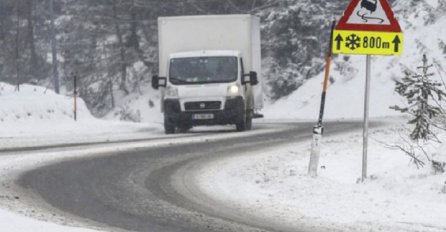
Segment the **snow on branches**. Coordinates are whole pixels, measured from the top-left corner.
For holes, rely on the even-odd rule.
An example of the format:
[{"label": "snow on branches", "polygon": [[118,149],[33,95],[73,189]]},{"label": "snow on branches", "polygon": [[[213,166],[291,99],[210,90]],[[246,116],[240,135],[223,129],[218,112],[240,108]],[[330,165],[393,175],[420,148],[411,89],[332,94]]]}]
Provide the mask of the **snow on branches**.
[{"label": "snow on branches", "polygon": [[434,122],[437,117],[445,113],[440,103],[446,96],[446,93],[440,88],[444,85],[436,81],[430,79],[434,74],[429,72],[429,69],[433,67],[433,65],[428,65],[427,57],[423,54],[423,66],[416,68],[422,72],[418,73],[408,70],[404,71],[405,77],[400,81],[396,81],[396,86],[395,91],[407,100],[407,106],[401,107],[396,105],[391,108],[402,113],[410,114],[411,118],[408,123],[414,125],[414,128],[410,136],[411,139],[415,141],[421,140],[428,141],[426,140],[436,139],[435,133],[432,131],[431,126],[435,126]]},{"label": "snow on branches", "polygon": [[432,155],[427,153],[422,144],[428,144],[430,141],[440,143],[436,131],[438,129],[445,129],[439,123],[439,119],[445,115],[445,111],[442,107],[442,101],[446,98],[446,94],[443,90],[443,84],[430,78],[435,75],[429,71],[434,65],[429,65],[426,55],[423,55],[423,65],[417,68],[417,73],[406,69],[404,72],[404,77],[400,81],[396,81],[395,91],[407,100],[407,106],[402,107],[397,105],[390,107],[390,108],[410,116],[408,124],[414,126],[409,136],[412,142],[405,140],[406,146],[396,146],[411,158],[417,166],[424,166],[424,162],[419,157],[416,153],[422,153],[432,165],[434,172],[444,173],[445,163],[438,162],[432,159]]}]

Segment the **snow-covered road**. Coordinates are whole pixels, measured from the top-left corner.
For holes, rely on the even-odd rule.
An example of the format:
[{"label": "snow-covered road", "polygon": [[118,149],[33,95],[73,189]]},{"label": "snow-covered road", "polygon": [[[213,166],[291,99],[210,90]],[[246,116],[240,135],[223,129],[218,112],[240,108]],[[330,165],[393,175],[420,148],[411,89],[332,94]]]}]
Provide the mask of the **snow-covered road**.
[{"label": "snow-covered road", "polygon": [[[277,130],[271,126],[258,131],[247,132],[243,134],[233,132],[233,127],[217,127],[215,128],[198,128],[190,133],[170,136],[163,135],[162,129],[153,128],[151,133],[142,132],[130,129],[122,130],[116,130],[117,133],[111,135],[106,133],[94,134],[84,132],[85,136],[54,136],[31,138],[16,137],[7,139],[15,141],[12,145],[4,139],[0,139],[3,151],[0,151],[0,205],[4,208],[0,212],[0,228],[4,231],[66,231],[77,231],[72,228],[67,228],[31,219],[36,218],[43,221],[49,221],[64,225],[68,225],[94,227],[96,223],[79,223],[80,220],[57,209],[40,200],[39,197],[16,185],[16,182],[22,174],[30,170],[55,163],[78,159],[105,156],[119,152],[132,151],[157,147],[170,146],[177,144],[200,143],[229,138],[237,138],[249,135],[267,133]],[[14,212],[9,212],[4,209]]]},{"label": "snow-covered road", "polygon": [[[37,208],[43,207],[57,214],[51,218],[73,218],[77,221],[81,218],[87,218],[117,227],[133,230],[144,231],[195,231],[199,228],[209,231],[252,231],[255,227],[273,231],[282,228],[289,232],[294,230],[280,226],[280,222],[274,224],[277,228],[271,227],[272,223],[265,223],[254,216],[245,218],[235,217],[236,209],[226,208],[224,203],[217,204],[197,204],[188,198],[198,196],[179,190],[191,181],[185,178],[179,185],[172,184],[173,176],[177,169],[199,160],[241,155],[248,151],[260,151],[268,147],[276,146],[296,140],[305,140],[309,138],[312,125],[303,123],[297,124],[262,124],[253,131],[244,133],[235,133],[228,131],[221,133],[202,133],[198,136],[174,140],[170,139],[163,144],[157,141],[150,145],[142,141],[134,150],[135,144],[125,146],[113,144],[107,147],[63,153],[58,152],[60,159],[49,158],[50,154],[28,155],[28,159],[35,157],[34,162],[27,161],[29,168],[39,168],[21,177],[19,183],[25,189],[35,191],[39,195],[27,194],[20,196],[22,202],[31,202]],[[332,124],[335,132],[357,128],[359,124],[339,124]],[[37,198],[41,195],[47,202],[56,207],[51,207]],[[93,226],[99,226],[103,229],[111,230],[101,224],[93,224]],[[81,220],[83,224],[91,225],[91,221]],[[216,206],[219,210],[209,208],[210,205]],[[22,161],[16,161],[12,166]],[[49,215],[44,213],[44,219]]]}]

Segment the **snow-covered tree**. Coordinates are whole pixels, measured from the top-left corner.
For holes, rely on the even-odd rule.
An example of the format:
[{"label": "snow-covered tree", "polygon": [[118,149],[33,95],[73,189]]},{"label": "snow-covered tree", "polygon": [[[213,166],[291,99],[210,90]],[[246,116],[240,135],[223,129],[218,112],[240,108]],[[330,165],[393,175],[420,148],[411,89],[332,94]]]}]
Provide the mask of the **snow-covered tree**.
[{"label": "snow-covered tree", "polygon": [[333,20],[332,15],[341,15],[346,6],[347,2],[333,1],[309,0],[284,0],[282,1],[276,1],[278,4],[260,13],[263,22],[262,29],[262,52],[265,58],[263,62],[265,81],[269,88],[269,97],[275,101],[294,92],[307,80],[315,76],[323,71],[325,66],[325,61],[324,59],[330,38],[330,28]]},{"label": "snow-covered tree", "polygon": [[396,81],[396,86],[395,91],[407,100],[407,105],[403,107],[396,105],[390,108],[401,112],[410,116],[408,124],[413,126],[409,136],[411,141],[404,139],[401,135],[402,143],[395,145],[389,147],[399,149],[411,158],[417,167],[424,166],[426,160],[430,163],[435,173],[444,173],[446,163],[434,160],[434,154],[429,153],[425,148],[434,142],[440,142],[436,135],[436,130],[441,127],[438,123],[445,114],[442,106],[446,93],[442,90],[443,84],[432,79],[434,73],[429,72],[433,65],[429,65],[426,55],[423,55],[423,65],[417,68],[418,72],[414,72],[409,70],[404,71],[405,76],[400,81]]},{"label": "snow-covered tree", "polygon": [[415,126],[410,135],[410,137],[413,141],[436,139],[432,127],[435,119],[440,115],[445,113],[439,103],[446,97],[446,93],[442,89],[442,84],[429,78],[435,75],[429,71],[434,66],[429,64],[426,55],[423,55],[423,65],[417,68],[420,72],[412,72],[408,70],[405,71],[405,77],[400,81],[396,81],[396,86],[395,91],[400,95],[407,99],[407,106],[403,107],[397,106],[390,107],[393,109],[411,115],[411,118],[408,123]]}]

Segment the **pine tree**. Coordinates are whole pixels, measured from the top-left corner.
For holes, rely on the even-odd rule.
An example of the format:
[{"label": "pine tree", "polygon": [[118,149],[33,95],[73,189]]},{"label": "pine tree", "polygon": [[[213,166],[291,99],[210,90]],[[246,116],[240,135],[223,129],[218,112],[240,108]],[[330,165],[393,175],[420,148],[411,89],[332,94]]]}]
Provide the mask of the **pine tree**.
[{"label": "pine tree", "polygon": [[407,99],[408,107],[393,106],[392,109],[411,115],[412,117],[407,123],[415,126],[410,136],[413,141],[417,141],[421,140],[426,141],[436,138],[431,127],[435,118],[444,113],[443,110],[439,104],[446,95],[444,91],[439,88],[443,86],[442,84],[429,78],[435,75],[428,70],[434,66],[432,65],[428,65],[428,61],[426,55],[423,55],[423,65],[416,68],[421,71],[418,73],[412,72],[408,70],[405,71],[405,77],[400,81],[396,81],[396,86],[395,91],[400,95]]}]

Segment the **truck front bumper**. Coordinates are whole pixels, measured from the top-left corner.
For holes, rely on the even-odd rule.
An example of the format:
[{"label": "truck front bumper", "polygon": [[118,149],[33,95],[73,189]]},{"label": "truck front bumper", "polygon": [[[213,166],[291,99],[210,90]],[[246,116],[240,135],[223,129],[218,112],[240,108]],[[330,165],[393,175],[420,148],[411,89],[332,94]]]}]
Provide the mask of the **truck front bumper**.
[{"label": "truck front bumper", "polygon": [[[234,124],[240,121],[244,117],[244,113],[245,109],[244,102],[242,97],[238,97],[234,98],[228,98],[225,103],[223,110],[210,110],[188,111],[182,111],[180,105],[180,100],[168,99],[164,101],[164,110],[165,120],[168,120],[176,125],[192,126],[199,125],[221,125]],[[204,115],[206,119],[196,119],[200,117],[197,116],[202,116]],[[211,119],[208,117],[212,115]]]}]

